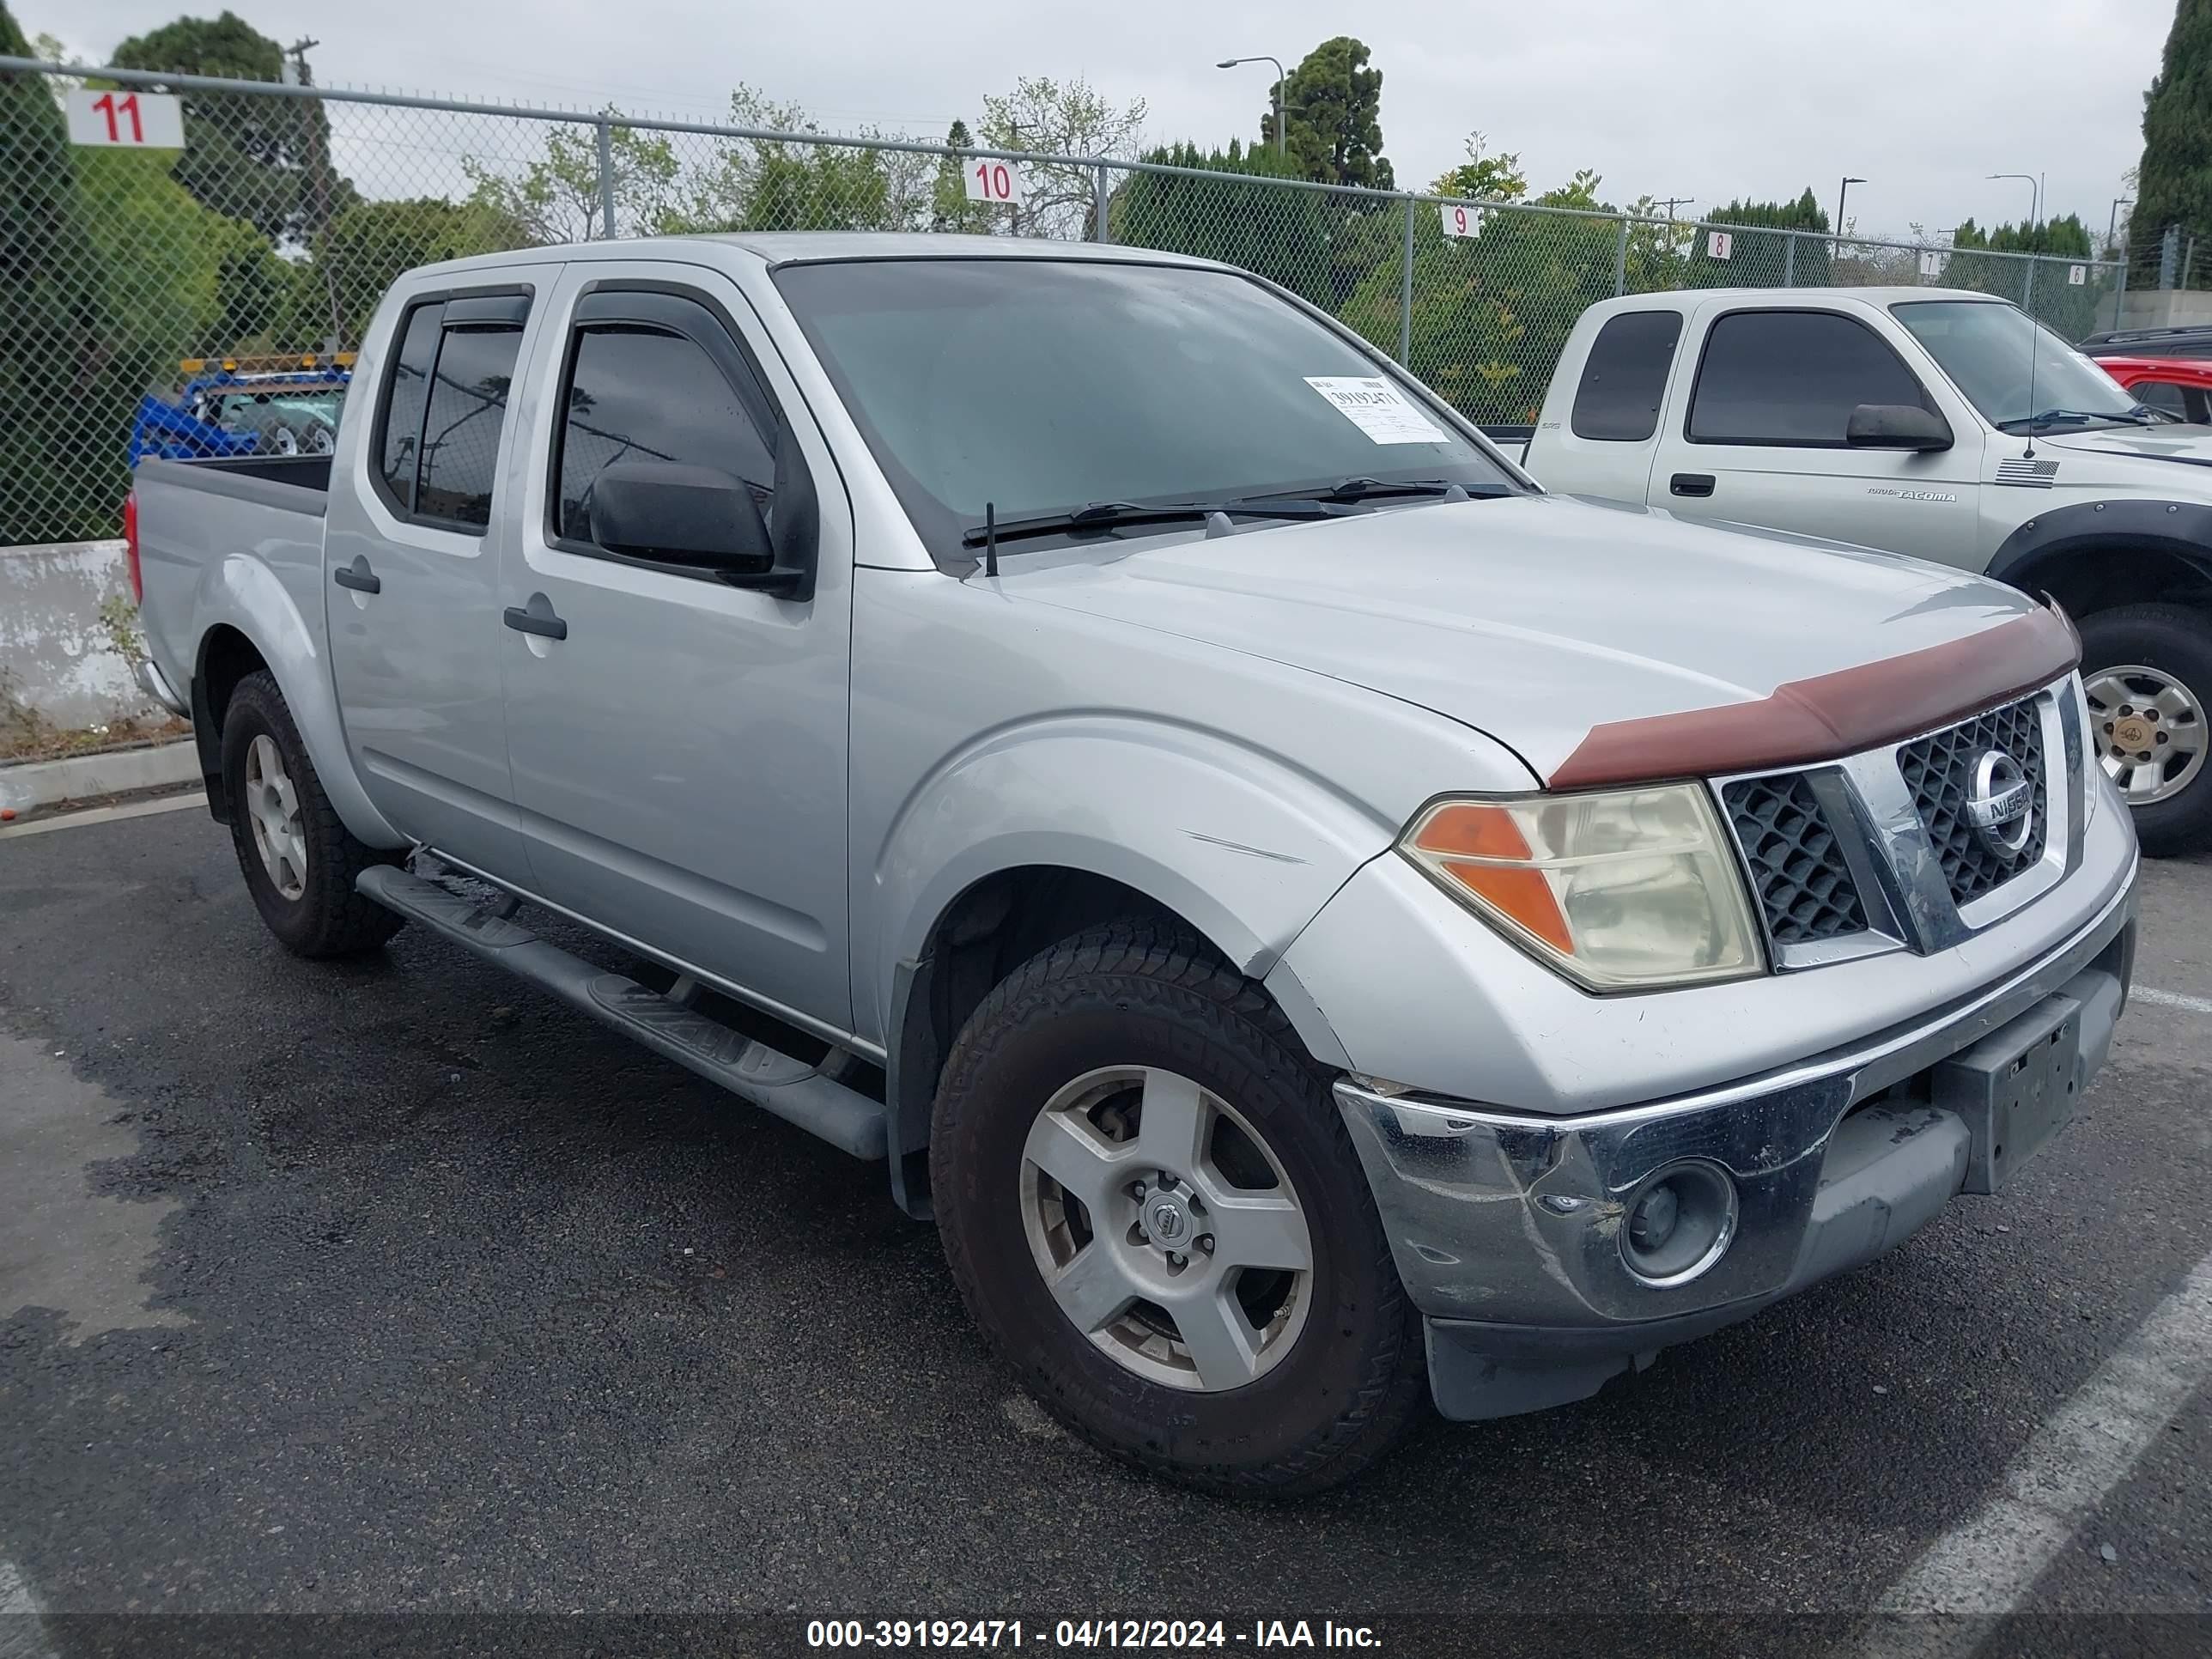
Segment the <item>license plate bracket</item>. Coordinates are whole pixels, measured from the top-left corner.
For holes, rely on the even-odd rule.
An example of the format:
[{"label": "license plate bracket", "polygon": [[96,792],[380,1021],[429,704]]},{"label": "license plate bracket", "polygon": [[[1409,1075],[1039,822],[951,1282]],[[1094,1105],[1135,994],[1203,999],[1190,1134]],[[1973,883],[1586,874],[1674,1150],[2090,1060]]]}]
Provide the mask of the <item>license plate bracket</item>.
[{"label": "license plate bracket", "polygon": [[1938,1064],[1932,1078],[1932,1104],[1957,1114],[1967,1123],[1972,1139],[1962,1192],[1992,1194],[2069,1121],[2079,1097],[2082,1003],[2070,995],[2052,994],[1962,1052]]}]

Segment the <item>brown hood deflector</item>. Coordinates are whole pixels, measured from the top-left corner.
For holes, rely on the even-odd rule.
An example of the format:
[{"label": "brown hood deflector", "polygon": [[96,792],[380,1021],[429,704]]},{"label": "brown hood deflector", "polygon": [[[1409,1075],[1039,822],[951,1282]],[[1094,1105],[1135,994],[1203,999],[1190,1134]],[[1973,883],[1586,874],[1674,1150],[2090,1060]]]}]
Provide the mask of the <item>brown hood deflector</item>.
[{"label": "brown hood deflector", "polygon": [[1832,759],[1922,733],[2040,689],[2074,668],[2080,659],[2080,640],[2063,612],[2045,607],[1976,635],[1893,658],[1781,685],[1762,700],[1599,725],[1592,728],[1547,781],[1552,788],[1568,789],[1729,774]]}]

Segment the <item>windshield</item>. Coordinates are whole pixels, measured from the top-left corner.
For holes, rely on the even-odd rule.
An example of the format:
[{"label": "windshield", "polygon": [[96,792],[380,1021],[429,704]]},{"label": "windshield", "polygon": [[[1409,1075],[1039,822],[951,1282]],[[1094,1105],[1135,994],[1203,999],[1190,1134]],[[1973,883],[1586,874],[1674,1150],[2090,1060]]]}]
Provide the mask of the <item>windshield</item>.
[{"label": "windshield", "polygon": [[[1933,301],[1899,303],[1892,307],[1901,324],[1924,346],[1960,391],[1994,427],[2025,428],[2035,416],[2054,411],[2068,417],[2059,423],[2069,426],[2139,422],[2137,400],[2089,359],[2008,302]],[[2035,353],[2032,386],[2029,357],[2031,336]]]},{"label": "windshield", "polygon": [[[1333,331],[1254,282],[1231,272],[1164,265],[986,258],[827,263],[785,266],[775,278],[933,555],[950,568],[969,569],[976,553],[962,538],[983,522],[988,504],[1000,523],[1076,511],[1098,503],[1215,502],[1279,493],[1326,490],[1348,479],[1457,483],[1471,493],[1502,493],[1516,486],[1415,386],[1392,375]],[[1086,537],[1158,533],[1176,525],[1115,523],[1071,532]]]}]

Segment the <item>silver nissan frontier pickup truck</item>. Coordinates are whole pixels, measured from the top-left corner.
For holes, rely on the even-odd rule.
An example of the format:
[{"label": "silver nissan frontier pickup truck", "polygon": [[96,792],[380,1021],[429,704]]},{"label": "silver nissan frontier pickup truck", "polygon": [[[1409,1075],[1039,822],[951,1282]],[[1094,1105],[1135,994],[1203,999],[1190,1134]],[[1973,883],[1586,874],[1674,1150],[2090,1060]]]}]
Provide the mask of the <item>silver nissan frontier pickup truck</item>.
[{"label": "silver nissan frontier pickup truck", "polygon": [[374,951],[405,923],[477,955],[748,1101],[886,1169],[894,1202],[939,1227],[954,1279],[992,1347],[1070,1429],[1139,1465],[1231,1493],[1315,1491],[1376,1462],[1423,1409],[1478,1419],[1582,1399],[1653,1355],[1891,1249],[1960,1195],[1993,1193],[2062,1128],[2106,1054],[2131,973],[2137,853],[2129,817],[2091,755],[2074,630],[2062,613],[1953,568],[1548,496],[1451,410],[1321,313],[1237,270],[1136,250],[996,239],[792,234],[602,242],[436,265],[404,276],[376,315],[331,456],[142,465],[131,510],[152,690],[192,717],[210,799],[270,931],[305,957]]}]

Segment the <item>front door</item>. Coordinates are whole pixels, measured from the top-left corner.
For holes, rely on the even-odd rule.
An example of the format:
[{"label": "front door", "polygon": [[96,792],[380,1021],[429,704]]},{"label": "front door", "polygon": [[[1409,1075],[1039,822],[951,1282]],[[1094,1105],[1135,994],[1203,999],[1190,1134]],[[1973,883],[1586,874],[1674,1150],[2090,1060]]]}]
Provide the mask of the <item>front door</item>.
[{"label": "front door", "polygon": [[[529,620],[503,632],[508,740],[520,826],[540,896],[798,1022],[833,1033],[849,1030],[846,784],[852,520],[825,445],[736,283],[696,266],[572,264],[538,353],[534,382],[551,391],[533,410],[524,529],[502,570],[501,605]],[[709,467],[743,480],[773,530],[779,513],[819,514],[818,561],[813,593],[802,600],[735,588],[708,570],[686,570],[612,551],[592,540],[591,506],[596,477],[624,459]]]},{"label": "front door", "polygon": [[366,465],[339,465],[327,514],[324,597],[332,665],[351,760],[374,803],[402,832],[498,877],[519,881],[523,874],[508,769],[496,599],[500,540],[514,533],[501,471],[509,450],[508,394],[525,343],[532,295],[512,287],[413,295],[387,348],[365,438]]},{"label": "front door", "polygon": [[[1846,312],[1817,308],[1749,308],[1723,312],[1707,330],[1683,407],[1673,412],[1650,481],[1650,502],[1685,517],[1773,527],[1969,567],[1978,564],[1978,496],[1983,440],[1980,424],[1948,393],[1929,389],[1872,326]],[[1862,404],[1914,404],[1943,415],[1954,434],[1951,448],[1925,453],[1853,447],[1844,438],[1851,412]]]}]

